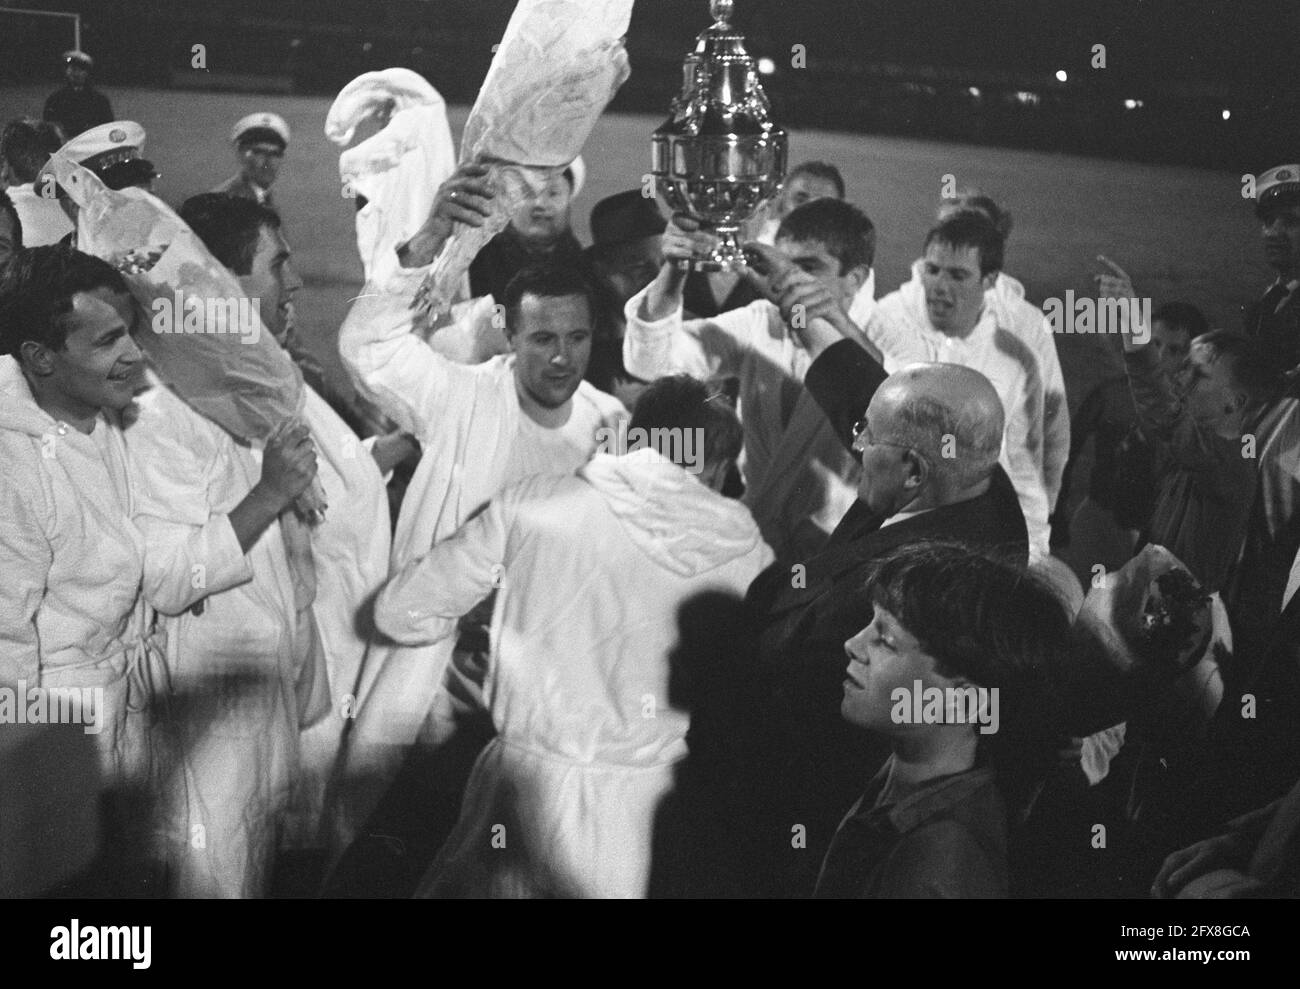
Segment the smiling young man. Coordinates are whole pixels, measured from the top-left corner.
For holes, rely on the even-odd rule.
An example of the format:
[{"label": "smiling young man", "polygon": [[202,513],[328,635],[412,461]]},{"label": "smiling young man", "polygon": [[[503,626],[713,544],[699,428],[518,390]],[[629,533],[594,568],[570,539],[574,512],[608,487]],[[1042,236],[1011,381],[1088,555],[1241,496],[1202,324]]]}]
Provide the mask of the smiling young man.
[{"label": "smiling young man", "polygon": [[999,302],[996,288],[1003,258],[1004,236],[985,212],[961,209],[942,218],[926,235],[923,258],[915,265],[913,279],[879,301],[865,331],[869,339],[884,355],[887,372],[916,361],[956,363],[978,370],[993,383],[1003,403],[1006,427],[1002,464],[1016,488],[1029,530],[1031,553],[1035,558],[1049,553],[1048,519],[1069,451],[1068,413],[1064,406],[1063,379],[1051,334],[1044,318],[1033,328]]},{"label": "smiling young man", "polygon": [[[645,380],[683,372],[702,379],[738,377],[745,444],[742,471],[746,488],[743,498],[778,557],[819,549],[853,502],[860,465],[842,445],[814,400],[802,386],[812,359],[791,321],[806,322],[802,310],[784,311],[767,297],[709,319],[683,320],[683,293],[686,274],[675,262],[711,245],[713,235],[697,230],[689,219],[677,218],[666,230],[663,242],[664,264],[654,282],[627,302],[623,361],[629,372]],[[779,256],[819,282],[846,324],[856,294],[869,276],[874,257],[875,231],[869,219],[854,206],[836,199],[819,199],[795,209],[781,224],[774,247]],[[767,295],[775,297],[767,278],[750,271],[749,278]]]},{"label": "smiling young man", "polygon": [[[61,765],[40,781],[42,804],[70,802],[93,816],[96,796],[105,798],[105,846],[119,862],[150,854],[144,843],[153,823],[129,814],[108,795],[124,788],[151,789],[153,766],[149,683],[163,666],[143,588],[145,539],[133,522],[121,421],[143,381],[144,359],[131,334],[136,321],[135,305],[120,274],[103,261],[60,245],[20,250],[0,272],[0,484],[0,686],[12,692],[27,687],[103,690],[98,730],[87,742],[93,768],[90,776]],[[86,862],[75,857],[23,863],[24,854],[43,845],[33,837],[12,850],[13,875],[21,876],[30,864],[45,889]],[[24,743],[18,750],[26,761],[49,747]],[[21,821],[20,806],[6,808]]]}]

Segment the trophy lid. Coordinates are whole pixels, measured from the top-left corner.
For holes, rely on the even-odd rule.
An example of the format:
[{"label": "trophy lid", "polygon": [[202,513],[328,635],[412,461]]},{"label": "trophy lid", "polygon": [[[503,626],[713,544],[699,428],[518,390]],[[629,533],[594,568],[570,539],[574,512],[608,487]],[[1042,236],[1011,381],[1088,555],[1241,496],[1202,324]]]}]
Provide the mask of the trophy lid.
[{"label": "trophy lid", "polygon": [[684,58],[682,90],[672,101],[670,118],[661,131],[684,133],[723,133],[746,134],[775,132],[769,104],[753,60],[745,48],[745,38],[732,27],[729,20],[734,8],[734,0],[712,0],[709,8],[716,22],[698,35],[695,49]]},{"label": "trophy lid", "polygon": [[697,44],[694,52],[694,56],[718,60],[751,60],[745,47],[744,37],[735,30],[729,22],[734,9],[734,0],[710,0],[710,12],[716,22],[697,36]]}]

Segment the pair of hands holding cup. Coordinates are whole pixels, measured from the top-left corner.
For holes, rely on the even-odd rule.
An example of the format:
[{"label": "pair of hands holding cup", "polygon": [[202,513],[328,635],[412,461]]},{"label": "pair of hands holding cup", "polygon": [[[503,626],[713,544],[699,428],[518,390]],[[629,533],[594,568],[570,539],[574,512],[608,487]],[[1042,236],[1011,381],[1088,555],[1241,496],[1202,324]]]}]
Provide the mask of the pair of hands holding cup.
[{"label": "pair of hands holding cup", "polygon": [[[777,248],[749,241],[743,245],[748,263],[739,269],[739,274],[762,296],[777,305],[787,325],[807,342],[806,333],[815,319],[823,319],[840,334],[850,335],[856,332],[836,291],[799,267]],[[717,244],[716,236],[700,227],[699,222],[684,214],[675,214],[662,235],[662,251],[667,263],[674,265],[706,253]]]}]

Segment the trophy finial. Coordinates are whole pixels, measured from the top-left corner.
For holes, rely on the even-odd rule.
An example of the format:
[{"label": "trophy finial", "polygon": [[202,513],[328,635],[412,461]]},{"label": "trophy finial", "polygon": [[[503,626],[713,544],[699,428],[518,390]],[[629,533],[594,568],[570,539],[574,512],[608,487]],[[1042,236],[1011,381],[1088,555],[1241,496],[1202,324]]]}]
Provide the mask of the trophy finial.
[{"label": "trophy finial", "polygon": [[729,26],[729,21],[734,9],[734,0],[710,0],[710,12],[719,26]]}]

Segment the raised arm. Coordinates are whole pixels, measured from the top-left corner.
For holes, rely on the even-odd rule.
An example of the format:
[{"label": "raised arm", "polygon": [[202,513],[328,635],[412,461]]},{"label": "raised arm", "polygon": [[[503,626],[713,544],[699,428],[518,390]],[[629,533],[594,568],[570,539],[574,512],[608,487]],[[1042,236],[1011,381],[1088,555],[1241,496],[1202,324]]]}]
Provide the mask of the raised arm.
[{"label": "raised arm", "polygon": [[625,304],[627,328],[623,343],[623,364],[633,376],[648,380],[679,373],[686,373],[702,379],[738,374],[740,360],[758,323],[749,307],[721,314],[713,319],[683,321],[682,293],[687,273],[677,264],[712,243],[714,237],[699,230],[697,224],[687,217],[675,216],[663,234],[664,263],[654,281]]},{"label": "raised arm", "polygon": [[851,451],[854,443],[854,426],[862,418],[876,391],[888,376],[883,367],[868,352],[851,340],[841,338],[821,351],[808,370],[804,384],[828,418],[842,443]]},{"label": "raised arm", "polygon": [[456,620],[468,612],[495,588],[502,586],[505,578],[506,544],[512,513],[507,495],[503,491],[482,511],[451,536],[434,546],[425,556],[411,561],[398,571],[381,591],[375,604],[375,622],[381,631],[398,642],[409,645],[431,644],[453,633],[456,627]]},{"label": "raised arm", "polygon": [[[349,311],[339,332],[339,354],[356,388],[405,431],[421,439],[445,417],[449,403],[458,389],[471,387],[474,372],[441,356],[413,331],[417,314],[410,308],[417,290],[456,223],[481,226],[494,193],[485,180],[486,167],[471,163],[460,167],[440,188],[428,219],[414,237],[397,248],[400,266],[386,285],[367,285]],[[474,321],[495,318],[495,300],[486,296],[456,310],[456,318]]]}]

